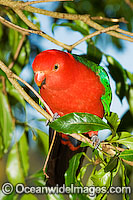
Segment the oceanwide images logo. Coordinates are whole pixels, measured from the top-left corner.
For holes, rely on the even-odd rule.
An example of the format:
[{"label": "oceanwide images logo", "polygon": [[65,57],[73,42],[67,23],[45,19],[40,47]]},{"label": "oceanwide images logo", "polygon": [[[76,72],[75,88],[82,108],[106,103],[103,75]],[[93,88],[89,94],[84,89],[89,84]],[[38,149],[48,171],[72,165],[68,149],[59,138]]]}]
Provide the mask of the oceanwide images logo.
[{"label": "oceanwide images logo", "polygon": [[113,187],[113,186],[108,189],[104,186],[102,187],[86,186],[84,187],[78,186],[73,185],[75,184],[71,184],[69,187],[64,184],[60,187],[59,188],[58,183],[55,187],[37,186],[25,186],[24,184],[20,183],[19,183],[15,186],[14,187],[11,183],[7,182],[8,183],[4,183],[1,188],[2,192],[4,195],[8,195],[14,192],[18,194],[65,194],[87,194],[91,197],[93,197],[97,194],[103,194],[107,193],[114,194],[121,194],[125,193],[126,194],[130,194],[131,192],[131,187],[122,187],[116,186],[118,187]]}]

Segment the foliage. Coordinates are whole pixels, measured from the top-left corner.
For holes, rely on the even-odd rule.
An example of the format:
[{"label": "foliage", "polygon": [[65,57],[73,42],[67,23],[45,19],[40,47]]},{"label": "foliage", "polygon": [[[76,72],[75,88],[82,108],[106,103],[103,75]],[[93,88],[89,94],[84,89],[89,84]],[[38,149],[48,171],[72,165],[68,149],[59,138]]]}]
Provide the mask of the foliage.
[{"label": "foliage", "polygon": [[[104,38],[108,44],[113,44],[119,49],[124,48],[120,40],[116,38],[98,35],[95,39],[90,39],[86,40],[87,48],[86,50],[87,54],[81,56],[99,64],[104,56],[107,62],[106,66],[112,79],[114,80],[116,87],[116,94],[121,102],[126,96],[129,106],[129,110],[123,116],[120,121],[117,114],[112,112],[108,113],[108,108],[105,116],[106,122],[94,115],[83,113],[72,113],[59,118],[49,125],[56,130],[67,134],[78,133],[80,134],[91,130],[96,131],[98,130],[109,129],[112,134],[101,143],[99,148],[94,150],[93,145],[83,143],[82,146],[89,146],[90,154],[81,153],[77,154],[70,160],[69,167],[65,174],[65,182],[66,186],[73,184],[76,186],[87,187],[96,186],[98,187],[105,186],[108,192],[114,183],[114,179],[117,175],[121,181],[121,186],[128,186],[131,175],[131,167],[133,164],[133,138],[131,134],[133,129],[132,125],[133,111],[133,87],[132,89],[133,78],[132,74],[121,65],[116,59],[97,48],[97,41],[102,41]],[[48,136],[45,132],[45,119],[41,117],[36,117],[36,112],[33,120],[33,115],[29,116],[30,110],[25,101],[18,91],[12,86],[4,72],[0,68],[0,158],[3,166],[3,159],[7,158],[6,163],[6,179],[15,186],[18,183],[23,183],[26,185],[46,186],[42,169],[38,168],[37,172],[31,170],[31,157],[34,157],[35,151],[39,151],[38,156],[46,157],[48,150]],[[92,0],[80,0],[80,1],[60,3],[56,11],[61,11],[66,13],[89,14],[92,16],[99,16],[117,18],[125,17],[129,24],[120,23],[120,26],[129,31],[133,30],[131,20],[132,13],[131,9],[124,0],[104,1]],[[13,29],[9,28],[0,23],[0,59],[8,66],[14,59],[15,53],[22,38],[22,34]],[[18,56],[13,65],[12,71],[19,75],[27,67],[31,66],[31,60],[40,49],[37,43],[38,37],[33,43],[33,35],[26,36]],[[59,20],[55,20],[51,26],[53,32],[60,26],[68,27],[72,30],[80,33],[86,37],[93,29],[80,20],[67,21],[59,23]],[[27,24],[23,22],[11,8],[0,5],[0,15],[11,22],[23,28],[28,28]],[[78,194],[70,194],[68,198],[73,200],[78,199],[106,199],[108,194],[104,192],[94,192],[90,191],[90,193]],[[21,197],[13,192],[11,195],[5,195],[0,192],[0,199],[6,200],[15,199],[38,199],[34,194],[23,194]],[[39,27],[39,22],[36,16],[24,10],[24,14]],[[86,157],[86,163],[83,165],[78,174],[76,174],[82,156]],[[46,195],[46,199],[66,199],[61,195]],[[24,86],[25,91],[36,101],[36,97]],[[129,194],[123,193],[123,199],[129,200]],[[29,82],[34,87],[33,73]],[[106,27],[112,23],[101,21]],[[109,104],[111,100],[111,94],[108,100]],[[35,161],[33,165],[36,165],[38,161]],[[35,148],[33,151],[33,145]]]}]

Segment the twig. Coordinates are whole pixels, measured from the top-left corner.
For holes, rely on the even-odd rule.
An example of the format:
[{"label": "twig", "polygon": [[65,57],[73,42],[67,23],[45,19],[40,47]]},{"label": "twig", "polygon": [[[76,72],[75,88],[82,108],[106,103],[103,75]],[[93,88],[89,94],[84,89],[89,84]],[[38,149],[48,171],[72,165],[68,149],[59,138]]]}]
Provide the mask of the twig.
[{"label": "twig", "polygon": [[52,117],[37,104],[24,90],[15,79],[13,76],[13,72],[1,61],[0,62],[0,68],[4,71],[7,76],[9,80],[12,84],[23,97],[27,102],[39,112],[46,118],[51,121],[52,119]]},{"label": "twig", "polygon": [[117,28],[116,31],[127,35],[133,36],[133,33],[123,30],[119,28]]},{"label": "twig", "polygon": [[18,57],[19,54],[23,45],[23,43],[25,39],[25,34],[23,34],[21,39],[19,43],[15,54],[13,60],[9,65],[8,67],[10,70],[13,66]]},{"label": "twig", "polygon": [[27,18],[23,12],[19,9],[13,8],[15,9],[13,9],[20,18],[31,28],[35,30],[39,30],[39,28]]},{"label": "twig", "polygon": [[54,129],[54,132],[51,144],[47,155],[43,169],[44,175],[46,175],[46,178],[50,178],[49,177],[46,173],[45,171],[46,171],[47,164],[50,156],[50,152],[51,153],[54,142],[55,140],[56,132]]},{"label": "twig", "polygon": [[2,91],[6,96],[7,94],[6,90],[5,77],[4,76],[0,76],[0,78],[2,82]]},{"label": "twig", "polygon": [[43,31],[39,30],[33,30],[22,28],[6,20],[2,17],[0,15],[0,21],[5,25],[10,28],[12,28],[17,31],[23,34],[28,35],[31,33],[39,35],[58,45],[64,48],[64,49],[71,50],[71,46],[63,43],[59,41],[44,33]]},{"label": "twig", "polygon": [[25,2],[24,1],[24,6],[25,6],[33,4],[41,3],[46,2],[54,2],[67,1],[74,1],[72,0],[35,0],[37,1]]},{"label": "twig", "polygon": [[132,10],[133,8],[133,2],[132,2],[129,0],[125,0],[125,1]]},{"label": "twig", "polygon": [[119,22],[128,23],[127,19],[126,21],[124,17],[118,19],[114,18],[110,18],[99,16],[95,16],[93,17],[89,17],[93,20],[99,20],[111,22],[115,23]]},{"label": "twig", "polygon": [[86,36],[80,40],[79,40],[72,45],[71,46],[72,49],[76,46],[80,44],[82,42],[93,37],[102,33],[105,33],[112,30],[116,30],[119,26],[120,25],[113,25],[115,26],[108,27],[101,30],[95,32],[91,34]]},{"label": "twig", "polygon": [[[31,5],[25,6],[23,8],[24,2],[20,1],[4,0],[0,0],[0,4],[3,5],[11,7],[12,9],[16,11],[19,10],[18,13],[22,18],[23,20],[22,13],[23,12],[19,9],[23,9],[30,12],[42,14],[50,16],[54,18],[62,19],[75,20],[80,20],[84,22],[93,28],[97,30],[101,30],[105,28],[101,26],[101,25],[91,20],[90,16],[88,15],[82,15],[74,14],[62,13],[49,11],[42,9],[30,6]],[[118,32],[112,31],[110,31],[106,33],[108,34],[115,37],[132,42],[133,42],[133,38],[129,37],[125,35],[123,35]],[[64,48],[63,45],[58,40],[58,44],[57,43],[53,38],[47,37],[48,38],[44,37],[49,40],[55,43],[60,46]],[[29,27],[33,26],[33,23],[26,20],[25,19],[26,15],[24,18],[25,22],[27,21],[31,26]],[[69,50],[66,45],[66,48],[64,49],[68,49]],[[20,10],[21,12],[19,12]]]},{"label": "twig", "polygon": [[6,26],[10,28],[14,28],[12,29],[16,30],[22,34],[29,35],[30,32],[26,29],[12,23],[8,21],[2,17],[0,15],[0,22]]},{"label": "twig", "polygon": [[24,80],[20,78],[20,77],[15,74],[12,74],[12,77],[20,81],[28,87],[40,100],[43,104],[44,106],[52,117],[53,117],[54,114],[53,113],[50,108],[38,93],[35,89]]},{"label": "twig", "polygon": [[[30,6],[26,6],[24,9],[30,12],[33,12],[41,14],[50,16],[51,17],[61,19],[76,20],[80,20],[84,22],[93,28],[97,30],[101,30],[105,28],[103,27],[99,24],[91,20],[89,15],[85,15],[71,14],[63,13],[48,11],[43,9],[37,8]],[[133,38],[131,38],[127,36],[121,34],[113,31],[108,32],[106,33],[108,34],[115,37],[125,40],[132,42],[133,42]]]}]

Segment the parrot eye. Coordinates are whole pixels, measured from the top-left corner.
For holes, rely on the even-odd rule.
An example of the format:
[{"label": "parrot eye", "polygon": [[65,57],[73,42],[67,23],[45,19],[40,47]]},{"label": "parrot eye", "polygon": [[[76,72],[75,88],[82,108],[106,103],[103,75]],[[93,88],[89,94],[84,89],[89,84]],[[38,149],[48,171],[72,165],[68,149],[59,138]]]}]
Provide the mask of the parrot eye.
[{"label": "parrot eye", "polygon": [[57,70],[59,67],[59,65],[57,64],[54,65],[54,70]]}]

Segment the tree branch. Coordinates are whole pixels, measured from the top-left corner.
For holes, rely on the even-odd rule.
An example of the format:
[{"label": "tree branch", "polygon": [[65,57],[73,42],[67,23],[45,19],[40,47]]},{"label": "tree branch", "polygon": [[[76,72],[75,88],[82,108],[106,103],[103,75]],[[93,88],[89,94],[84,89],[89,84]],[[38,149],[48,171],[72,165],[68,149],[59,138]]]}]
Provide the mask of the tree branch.
[{"label": "tree branch", "polygon": [[25,2],[24,1],[24,6],[30,5],[33,4],[41,3],[48,2],[54,2],[67,1],[74,1],[72,0],[35,0],[37,1]]},{"label": "tree branch", "polygon": [[80,40],[79,40],[75,43],[72,45],[71,46],[72,49],[76,46],[80,44],[82,42],[93,37],[102,33],[104,33],[108,32],[112,30],[116,30],[119,26],[120,25],[113,25],[115,26],[108,27],[101,30],[95,32],[91,34],[86,36]]},{"label": "tree branch", "polygon": [[37,104],[24,90],[15,79],[16,77],[14,79],[14,75],[16,76],[1,60],[0,63],[0,68],[4,71],[7,76],[9,80],[12,84],[23,97],[27,102],[39,112],[46,118],[51,121],[52,119],[52,117]]},{"label": "tree branch", "polygon": [[23,34],[21,39],[19,43],[15,54],[13,60],[9,65],[8,67],[10,70],[13,66],[18,57],[19,54],[23,45],[23,43],[25,39],[25,34]]}]

